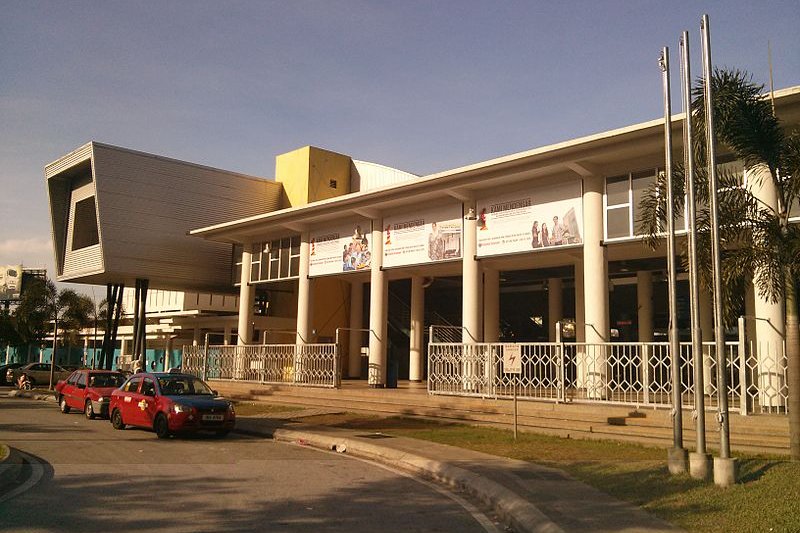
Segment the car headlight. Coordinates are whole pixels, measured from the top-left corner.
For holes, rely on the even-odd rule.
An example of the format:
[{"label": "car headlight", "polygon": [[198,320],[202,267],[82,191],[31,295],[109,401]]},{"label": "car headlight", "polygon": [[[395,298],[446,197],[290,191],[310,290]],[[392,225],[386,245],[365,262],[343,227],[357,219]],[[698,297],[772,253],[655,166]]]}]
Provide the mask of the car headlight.
[{"label": "car headlight", "polygon": [[174,404],[172,409],[174,413],[187,413],[192,411],[192,407],[180,404]]}]

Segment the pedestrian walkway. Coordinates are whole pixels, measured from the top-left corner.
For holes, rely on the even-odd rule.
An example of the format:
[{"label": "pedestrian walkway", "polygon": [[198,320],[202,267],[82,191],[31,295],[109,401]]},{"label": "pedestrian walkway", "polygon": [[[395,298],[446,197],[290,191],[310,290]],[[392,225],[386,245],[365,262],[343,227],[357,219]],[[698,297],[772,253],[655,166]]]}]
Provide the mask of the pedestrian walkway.
[{"label": "pedestrian walkway", "polygon": [[375,461],[404,471],[440,482],[468,493],[491,508],[502,521],[510,525],[515,532],[558,532],[562,531],[623,532],[673,532],[681,530],[647,513],[636,506],[616,500],[556,469],[445,445],[379,433],[289,422],[285,417],[238,417],[237,431],[247,434],[269,437],[277,440],[346,454]]}]

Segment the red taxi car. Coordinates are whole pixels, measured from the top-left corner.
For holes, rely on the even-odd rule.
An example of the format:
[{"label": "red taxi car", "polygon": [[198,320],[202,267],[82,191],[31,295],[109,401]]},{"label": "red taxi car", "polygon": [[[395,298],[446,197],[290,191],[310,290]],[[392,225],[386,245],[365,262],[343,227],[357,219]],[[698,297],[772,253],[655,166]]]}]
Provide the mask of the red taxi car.
[{"label": "red taxi car", "polygon": [[55,387],[56,397],[62,413],[69,413],[72,408],[83,411],[87,418],[92,419],[98,416],[107,417],[109,412],[108,408],[112,391],[120,386],[125,380],[125,375],[120,372],[105,370],[79,369],[70,374],[66,380],[58,381]]},{"label": "red taxi car", "polygon": [[110,406],[111,422],[115,429],[123,429],[128,425],[152,429],[159,438],[165,438],[174,433],[200,431],[212,431],[221,436],[225,435],[233,429],[235,424],[235,411],[232,403],[226,400],[216,398],[216,393],[209,388],[207,384],[195,376],[184,374],[158,373],[139,373],[132,376],[118,389],[112,393]]}]

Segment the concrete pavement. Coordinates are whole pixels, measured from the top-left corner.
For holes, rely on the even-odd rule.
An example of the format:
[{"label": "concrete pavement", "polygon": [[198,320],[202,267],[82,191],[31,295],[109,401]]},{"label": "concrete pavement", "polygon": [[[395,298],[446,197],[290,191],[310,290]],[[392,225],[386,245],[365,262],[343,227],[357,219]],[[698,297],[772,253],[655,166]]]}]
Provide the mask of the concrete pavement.
[{"label": "concrete pavement", "polygon": [[[562,471],[522,461],[504,458],[455,447],[386,434],[297,423],[277,413],[275,417],[238,417],[236,431],[350,455],[369,460],[453,487],[466,492],[493,510],[502,521],[508,524],[517,532],[603,531],[610,532],[672,532],[681,530],[632,505],[617,500],[572,478]],[[4,460],[0,449],[0,487],[17,476],[11,465],[15,454],[11,454]],[[47,400],[49,396],[16,391],[16,395]]]}]

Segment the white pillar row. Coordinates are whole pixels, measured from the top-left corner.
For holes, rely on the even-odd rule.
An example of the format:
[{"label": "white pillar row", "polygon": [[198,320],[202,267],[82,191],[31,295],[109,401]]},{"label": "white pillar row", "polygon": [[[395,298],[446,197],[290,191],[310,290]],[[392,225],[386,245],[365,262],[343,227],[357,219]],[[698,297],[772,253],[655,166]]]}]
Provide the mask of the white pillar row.
[{"label": "white pillar row", "polygon": [[363,320],[363,296],[364,284],[360,281],[352,281],[350,287],[350,318],[349,327],[351,328],[349,339],[348,377],[353,378],[357,378],[361,377],[361,351],[363,335],[363,331],[355,331],[362,328]]},{"label": "white pillar row", "polygon": [[425,300],[424,277],[417,275],[411,277],[411,297],[410,330],[409,337],[410,341],[409,358],[409,380],[418,382],[423,380],[424,372],[424,349],[423,345],[424,335],[424,314]]},{"label": "white pillar row", "polygon": [[485,342],[491,343],[499,341],[500,333],[500,272],[495,269],[486,268],[483,274],[483,317],[484,333],[483,338]]},{"label": "white pillar row", "polygon": [[475,203],[466,201],[463,205],[464,219],[464,251],[462,259],[462,342],[466,344],[472,344],[480,342],[482,338],[482,332],[481,321],[482,317],[481,302],[481,273],[480,264],[477,258],[477,219]]},{"label": "white pillar row", "polygon": [[607,249],[603,244],[604,234],[603,194],[604,190],[604,179],[600,176],[584,177],[583,208],[584,224],[583,262],[584,286],[585,338],[587,343],[595,346],[587,346],[588,369],[587,396],[594,399],[606,398],[607,369],[606,356],[607,351],[605,346],[597,345],[609,342],[609,306]]},{"label": "white pillar row", "polygon": [[547,283],[548,295],[548,330],[549,342],[556,342],[556,335],[557,323],[563,319],[563,283],[561,278],[549,278]]},{"label": "white pillar row", "polygon": [[387,379],[387,329],[388,307],[388,279],[382,268],[383,250],[383,242],[382,219],[373,219],[372,224],[371,241],[370,246],[372,250],[370,283],[369,350],[368,382],[371,387],[382,387],[386,385]]},{"label": "white pillar row", "polygon": [[[243,247],[242,263],[242,267],[240,279],[240,285],[237,336],[237,345],[242,345],[252,343],[252,334],[250,326],[254,318],[255,289],[250,283],[250,279],[252,260],[252,243],[245,243]],[[230,328],[226,328],[225,344],[229,344],[230,332]]]},{"label": "white pillar row", "polygon": [[296,336],[296,344],[304,344],[312,342],[312,330],[311,323],[312,319],[311,310],[311,281],[309,277],[310,247],[310,237],[308,232],[303,232],[301,235],[299,265],[298,274],[298,292],[297,313]]},{"label": "white pillar row", "polygon": [[[754,292],[755,341],[753,345],[758,367],[758,387],[760,408],[780,409],[785,407],[786,403],[781,393],[785,389],[786,383],[784,369],[786,365],[783,343],[785,336],[785,316],[782,301],[772,302],[760,294],[756,286]],[[777,212],[779,207],[777,190],[768,170],[760,169],[758,170],[747,170],[745,174],[747,185],[757,199]],[[757,270],[755,276],[757,281],[759,274]]]},{"label": "white pillar row", "polygon": [[699,317],[701,332],[701,339],[703,343],[703,355],[704,391],[706,395],[710,395],[714,394],[713,384],[716,383],[715,360],[711,355],[714,347],[708,344],[714,341],[713,312],[713,298],[710,290],[701,290],[699,296]]}]

